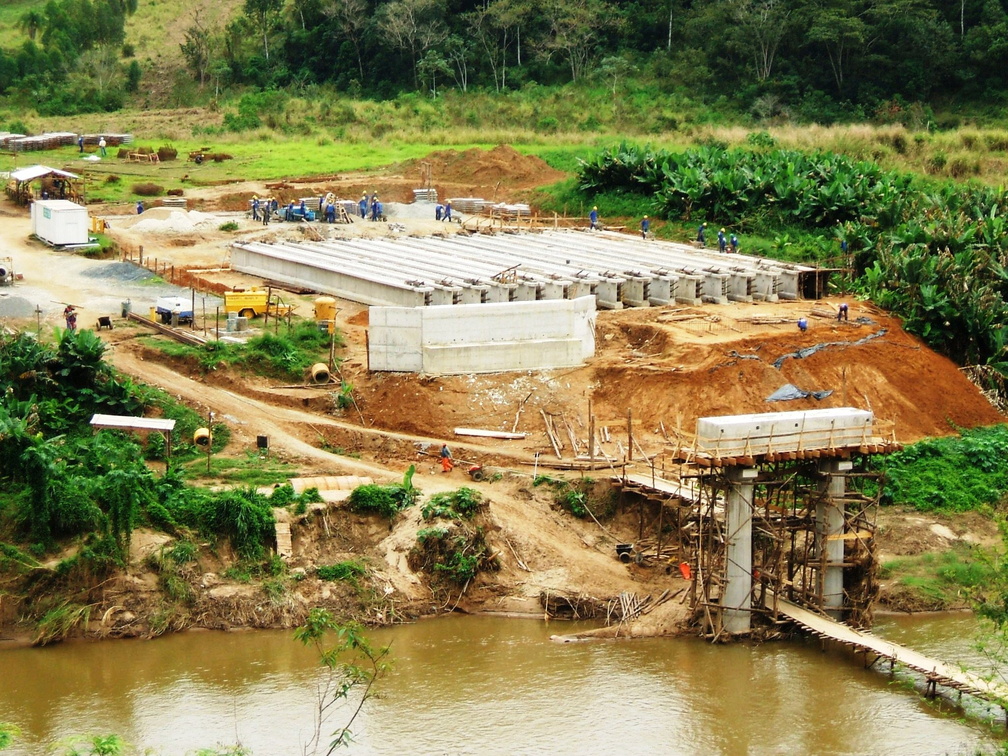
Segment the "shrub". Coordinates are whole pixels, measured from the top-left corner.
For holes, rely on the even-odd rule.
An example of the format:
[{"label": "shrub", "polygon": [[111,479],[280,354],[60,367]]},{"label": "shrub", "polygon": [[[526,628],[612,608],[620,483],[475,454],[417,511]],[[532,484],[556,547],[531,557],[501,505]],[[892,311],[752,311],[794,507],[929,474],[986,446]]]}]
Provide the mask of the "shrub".
[{"label": "shrub", "polygon": [[479,571],[497,569],[499,565],[496,558],[487,543],[482,528],[472,528],[461,522],[455,522],[446,527],[433,527],[418,531],[416,543],[408,555],[409,564],[413,569],[427,571],[435,584],[446,583],[464,587]]},{"label": "shrub", "polygon": [[103,180],[107,184],[117,184],[121,182],[121,177],[115,174],[110,174]]},{"label": "shrub", "polygon": [[177,149],[169,145],[158,147],[157,154],[159,159],[161,162],[175,160],[177,156]]},{"label": "shrub", "polygon": [[412,477],[415,472],[415,466],[411,465],[404,477],[404,482],[400,484],[383,485],[371,484],[362,485],[352,491],[348,500],[351,511],[359,513],[377,513],[387,518],[391,518],[400,511],[414,504],[419,493],[418,489],[412,487]]},{"label": "shrub", "polygon": [[751,132],[747,134],[746,141],[749,144],[755,147],[764,148],[772,148],[776,146],[777,140],[766,131],[760,131],[758,132]]},{"label": "shrub", "polygon": [[366,575],[367,571],[364,565],[357,561],[351,560],[347,560],[331,565],[320,565],[316,570],[316,574],[320,580],[331,581],[345,581],[355,583],[357,578]]},{"label": "shrub", "polygon": [[169,189],[166,193],[169,196],[180,197],[184,195],[184,190],[180,188]]},{"label": "shrub", "polygon": [[148,183],[140,183],[132,185],[132,191],[135,195],[147,197],[153,197],[162,195],[164,192],[164,187],[156,184],[147,182]]},{"label": "shrub", "polygon": [[220,231],[229,232],[238,230],[239,226],[237,222],[230,221],[220,225],[219,228]]},{"label": "shrub", "polygon": [[479,492],[466,487],[462,487],[456,491],[437,494],[431,497],[422,510],[422,517],[427,520],[437,518],[450,519],[471,518],[487,504]]}]

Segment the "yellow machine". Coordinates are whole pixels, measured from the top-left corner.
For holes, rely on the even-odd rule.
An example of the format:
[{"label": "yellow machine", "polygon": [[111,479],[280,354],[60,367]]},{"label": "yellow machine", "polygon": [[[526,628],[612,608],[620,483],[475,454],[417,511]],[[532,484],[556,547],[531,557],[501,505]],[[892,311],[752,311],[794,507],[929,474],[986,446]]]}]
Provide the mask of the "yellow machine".
[{"label": "yellow machine", "polygon": [[285,317],[291,310],[291,306],[282,304],[278,298],[271,302],[267,291],[259,288],[224,292],[224,308],[226,313],[237,313],[242,317],[252,318],[266,313],[268,308],[270,314],[276,317]]}]

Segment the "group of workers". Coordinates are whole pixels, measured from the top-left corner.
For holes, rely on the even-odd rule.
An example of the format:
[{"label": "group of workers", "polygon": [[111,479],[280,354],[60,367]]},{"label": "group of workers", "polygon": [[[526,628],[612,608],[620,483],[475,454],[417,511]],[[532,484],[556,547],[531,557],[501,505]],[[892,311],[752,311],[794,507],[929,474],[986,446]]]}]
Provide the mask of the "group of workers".
[{"label": "group of workers", "polygon": [[279,204],[277,198],[266,198],[260,199],[258,195],[254,195],[251,203],[252,219],[255,221],[261,221],[263,225],[268,225],[271,217],[278,212]]},{"label": "group of workers", "polygon": [[[98,142],[98,145],[101,156],[107,156],[107,143],[105,137],[101,136]],[[78,136],[77,142],[80,154],[83,154],[85,141],[83,133]]]},{"label": "group of workers", "polygon": [[[738,253],[739,243],[738,238],[733,232],[730,236],[726,236],[726,229],[722,227],[717,233],[718,248],[721,253],[729,252],[734,253]],[[706,235],[707,223],[703,222],[698,228],[696,240],[703,248],[706,244]]]},{"label": "group of workers", "polygon": [[363,193],[358,203],[358,207],[361,219],[367,219],[370,215],[370,219],[373,223],[384,219],[383,205],[379,199],[377,193],[373,191],[370,195]]},{"label": "group of workers", "polygon": [[[261,221],[263,225],[268,225],[272,217],[281,218],[286,221],[307,220],[313,219],[314,210],[310,210],[303,198],[296,203],[292,200],[285,206],[281,207],[277,198],[273,197],[261,199],[254,194],[251,204],[252,220]],[[336,211],[335,202],[330,195],[328,203],[326,202],[327,196],[322,196],[319,200],[319,217],[324,212],[326,222],[335,222]]]},{"label": "group of workers", "polygon": [[435,208],[435,219],[438,221],[445,221],[452,222],[452,206],[450,200],[447,200],[443,206],[439,201]]},{"label": "group of workers", "polygon": [[[733,232],[730,236],[726,236],[726,228],[721,228],[717,235],[719,251],[737,253],[739,248],[739,239]],[[593,205],[588,217],[590,230],[597,230],[601,228],[598,207]],[[642,239],[647,239],[650,232],[651,221],[648,215],[644,215],[639,224]],[[707,223],[703,222],[698,229],[696,241],[703,247],[706,243],[706,235]]]}]

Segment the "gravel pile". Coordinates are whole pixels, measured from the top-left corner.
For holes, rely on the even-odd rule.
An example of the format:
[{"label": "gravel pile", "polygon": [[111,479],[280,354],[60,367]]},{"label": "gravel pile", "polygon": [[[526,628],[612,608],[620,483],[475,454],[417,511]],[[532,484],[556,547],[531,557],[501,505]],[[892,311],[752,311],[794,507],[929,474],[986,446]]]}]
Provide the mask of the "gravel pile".
[{"label": "gravel pile", "polygon": [[23,318],[32,316],[35,312],[35,304],[22,297],[0,294],[0,316],[16,318]]},{"label": "gravel pile", "polygon": [[194,211],[189,211],[161,207],[153,209],[137,216],[127,218],[116,223],[117,227],[128,228],[133,231],[148,233],[176,233],[181,234],[194,233],[204,229],[215,228],[221,221],[216,215]]},{"label": "gravel pile", "polygon": [[82,275],[90,278],[107,279],[122,281],[143,281],[155,276],[152,272],[132,263],[126,262],[115,262],[82,271]]}]

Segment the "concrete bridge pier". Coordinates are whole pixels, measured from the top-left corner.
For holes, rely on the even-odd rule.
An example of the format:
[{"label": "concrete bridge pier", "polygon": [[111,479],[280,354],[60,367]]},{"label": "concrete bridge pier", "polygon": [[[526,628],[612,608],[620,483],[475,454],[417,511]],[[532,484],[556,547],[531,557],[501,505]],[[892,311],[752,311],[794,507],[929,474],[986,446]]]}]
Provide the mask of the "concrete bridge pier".
[{"label": "concrete bridge pier", "polygon": [[757,468],[731,467],[727,469],[729,484],[726,496],[726,573],[724,590],[721,598],[722,612],[722,626],[725,632],[736,634],[749,633],[751,626],[752,590],[752,531],[754,482],[758,474]]},{"label": "concrete bridge pier", "polygon": [[823,566],[819,578],[823,600],[823,609],[834,619],[842,619],[844,604],[843,571],[845,542],[843,538],[845,525],[845,511],[846,473],[853,468],[850,460],[831,460],[820,463],[819,471],[822,476],[820,487],[821,498],[815,509],[817,550]]}]

